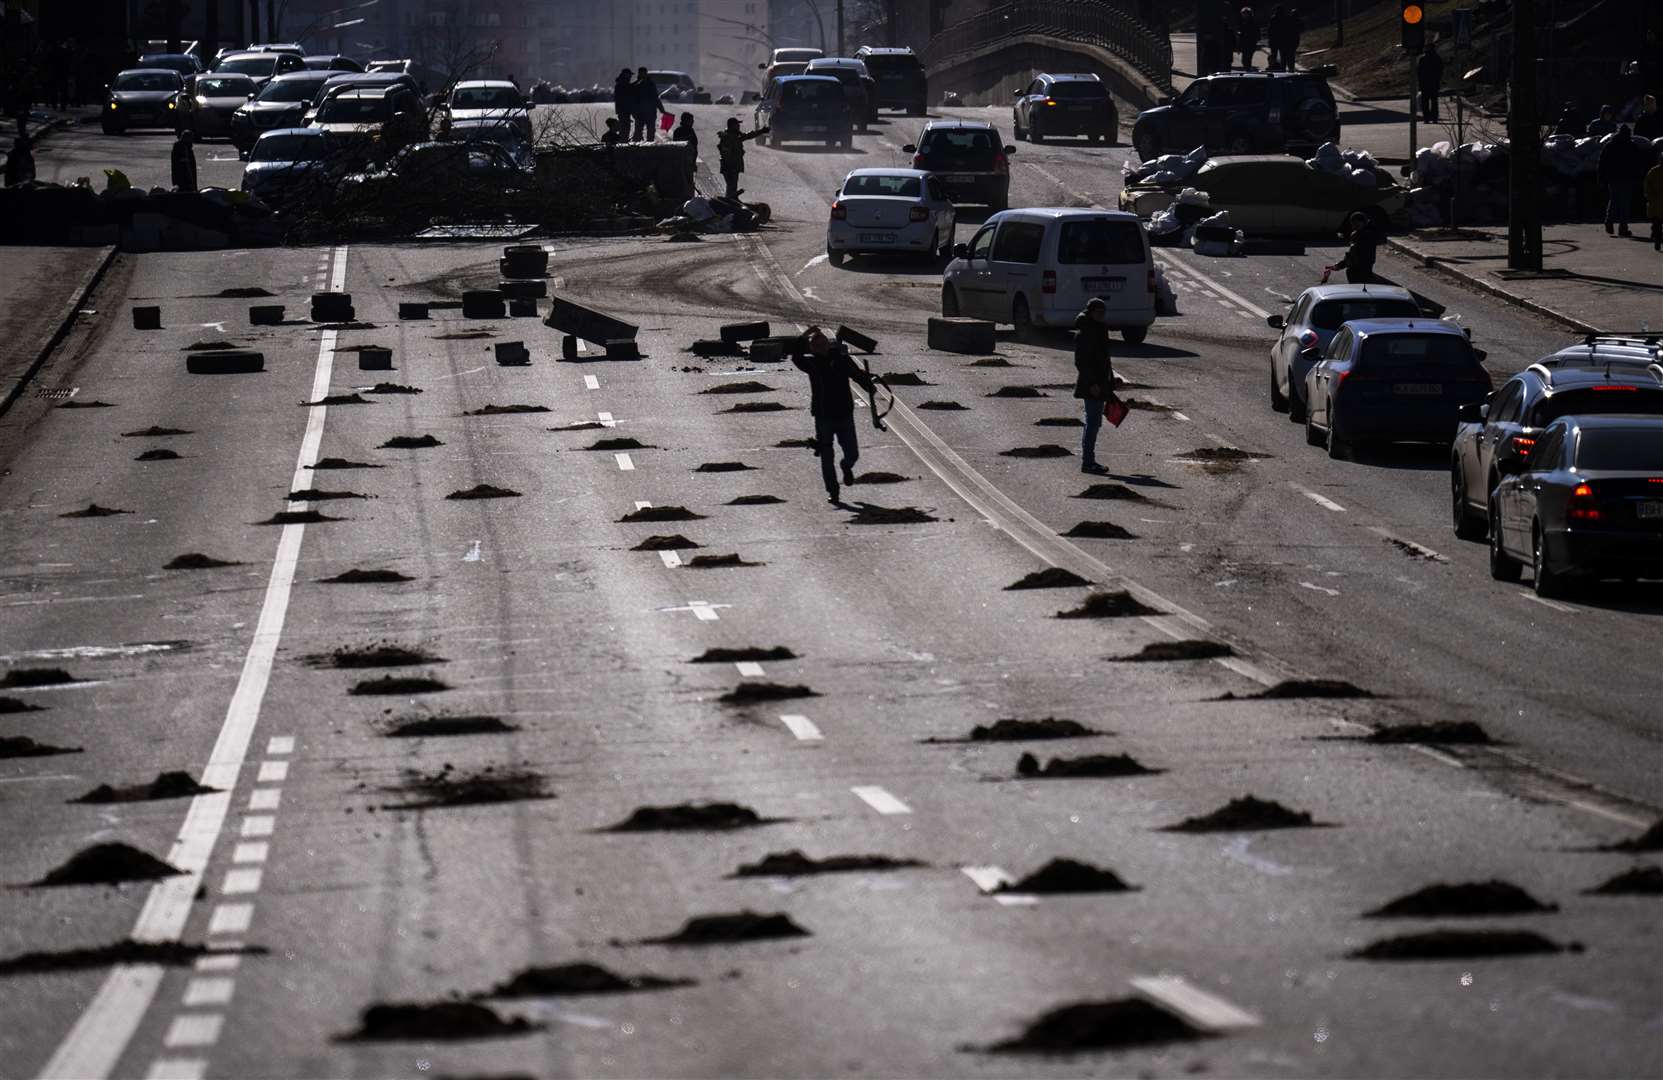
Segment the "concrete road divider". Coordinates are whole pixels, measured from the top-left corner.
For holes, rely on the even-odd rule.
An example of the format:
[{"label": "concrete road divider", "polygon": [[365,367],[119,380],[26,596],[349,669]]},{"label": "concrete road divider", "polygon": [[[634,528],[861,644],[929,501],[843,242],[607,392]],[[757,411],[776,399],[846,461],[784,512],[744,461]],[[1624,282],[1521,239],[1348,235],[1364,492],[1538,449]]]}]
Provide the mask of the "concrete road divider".
[{"label": "concrete road divider", "polygon": [[496,360],[499,365],[510,366],[530,365],[531,359],[529,351],[522,341],[505,341],[496,343],[494,347]]},{"label": "concrete road divider", "polygon": [[393,369],[391,348],[369,347],[359,348],[358,357],[358,365],[361,370],[389,370]]},{"label": "concrete road divider", "polygon": [[721,340],[732,343],[747,341],[752,341],[770,336],[770,324],[766,321],[756,321],[744,323],[728,324],[721,327],[720,332]]},{"label": "concrete road divider", "polygon": [[503,255],[499,260],[499,269],[503,277],[518,278],[536,278],[546,274],[548,263],[548,253],[536,245],[511,245],[504,248]]},{"label": "concrete road divider", "polygon": [[516,298],[508,300],[508,312],[510,317],[523,317],[536,318],[539,314],[537,300],[528,298]]},{"label": "concrete road divider", "polygon": [[928,321],[927,344],[932,349],[961,353],[976,353],[985,354],[993,352],[996,346],[995,327],[992,322],[966,318],[932,317]]},{"label": "concrete road divider", "polygon": [[402,320],[412,320],[427,319],[429,315],[429,304],[422,302],[399,302],[398,307],[398,317]]},{"label": "concrete road divider", "polygon": [[249,308],[249,321],[251,325],[279,325],[284,321],[285,309],[284,305],[256,305]]},{"label": "concrete road divider", "polygon": [[876,340],[846,326],[840,325],[836,332],[836,340],[859,349],[866,353],[874,353],[878,349]]},{"label": "concrete road divider", "polygon": [[494,288],[486,290],[465,290],[462,296],[462,313],[465,318],[479,318],[484,319],[505,317],[506,311],[503,294]]},{"label": "concrete road divider", "polygon": [[619,361],[641,360],[642,356],[634,339],[613,339],[605,343],[605,355],[608,360]]},{"label": "concrete road divider", "polygon": [[263,353],[251,350],[215,350],[189,354],[186,359],[187,372],[194,374],[236,374],[261,372],[264,368]]},{"label": "concrete road divider", "polygon": [[547,326],[601,346],[615,340],[634,340],[638,331],[637,327],[594,310],[555,296],[551,301],[551,309],[544,321]]},{"label": "concrete road divider", "polygon": [[311,303],[311,319],[315,322],[341,322],[352,321],[355,316],[351,294],[336,292],[320,292],[312,294]]},{"label": "concrete road divider", "polygon": [[577,337],[571,334],[567,334],[562,337],[562,358],[569,361],[576,360],[579,354],[578,349],[578,341]]},{"label": "concrete road divider", "polygon": [[135,330],[156,330],[161,329],[161,310],[159,306],[134,306],[132,310],[132,322]]},{"label": "concrete road divider", "polygon": [[785,339],[768,337],[752,341],[747,355],[750,360],[761,363],[781,362],[784,358],[786,350]]},{"label": "concrete road divider", "polygon": [[506,280],[499,283],[498,290],[503,296],[509,299],[541,299],[547,296],[547,282],[538,278],[532,280]]}]

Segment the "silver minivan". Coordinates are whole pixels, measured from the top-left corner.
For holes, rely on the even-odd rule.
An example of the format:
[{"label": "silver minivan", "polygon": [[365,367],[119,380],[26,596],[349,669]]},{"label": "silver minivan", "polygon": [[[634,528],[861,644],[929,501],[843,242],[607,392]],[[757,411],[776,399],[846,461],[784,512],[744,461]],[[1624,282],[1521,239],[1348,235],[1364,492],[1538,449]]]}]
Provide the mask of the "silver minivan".
[{"label": "silver minivan", "polygon": [[1003,211],[990,217],[967,244],[955,246],[954,257],[943,273],[942,315],[963,316],[1016,325],[1019,332],[1039,327],[1068,327],[1093,297],[1106,301],[1109,326],[1121,332],[1127,343],[1142,343],[1156,318],[1154,265],[1147,237],[1137,216],[1126,212],[1079,208],[1029,208]]}]

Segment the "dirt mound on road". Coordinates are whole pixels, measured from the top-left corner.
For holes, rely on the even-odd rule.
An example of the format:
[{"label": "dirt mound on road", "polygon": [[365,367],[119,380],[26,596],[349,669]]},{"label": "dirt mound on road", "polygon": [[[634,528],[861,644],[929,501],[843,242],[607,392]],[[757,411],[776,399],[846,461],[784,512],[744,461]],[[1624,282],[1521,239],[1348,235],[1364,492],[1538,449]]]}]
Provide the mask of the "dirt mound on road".
[{"label": "dirt mound on road", "polygon": [[301,659],[309,666],[347,669],[380,668],[445,662],[444,658],[423,650],[397,645],[386,641],[364,646],[344,646],[325,653],[311,654]]},{"label": "dirt mound on road", "polygon": [[495,716],[472,715],[468,716],[429,716],[395,722],[385,733],[387,737],[449,737],[511,733],[520,729],[505,723]]},{"label": "dirt mound on road", "polygon": [[757,505],[767,505],[784,504],[786,500],[767,494],[742,496],[729,501],[726,505],[734,506]]},{"label": "dirt mound on road", "polygon": [[1035,741],[1097,736],[1103,733],[1070,719],[1048,717],[1035,720],[1011,718],[1000,719],[991,725],[978,725],[974,727],[965,741],[980,742]]},{"label": "dirt mound on road", "polygon": [[1072,538],[1104,539],[1115,540],[1137,539],[1136,535],[1124,528],[1111,522],[1103,521],[1086,521],[1078,523],[1061,535]]},{"label": "dirt mound on road", "polygon": [[386,584],[408,582],[415,579],[396,571],[384,569],[359,569],[353,568],[332,577],[319,580],[323,583],[348,584]]},{"label": "dirt mound on road", "polygon": [[1005,591],[1058,588],[1066,588],[1086,586],[1090,584],[1088,580],[1060,567],[1048,567],[1048,568],[1030,573],[1009,586],[1005,586]]},{"label": "dirt mound on road", "polygon": [[135,457],[135,461],[177,460],[181,456],[176,452],[169,449],[153,449],[145,451]]},{"label": "dirt mound on road", "polygon": [[370,497],[361,493],[346,491],[339,491],[307,488],[291,491],[287,497],[288,501],[295,502],[308,502],[356,499],[362,500]]},{"label": "dirt mound on road", "polygon": [[997,892],[1032,894],[1064,894],[1138,891],[1112,871],[1066,858],[1054,858],[1034,872],[1017,881],[1000,887]]},{"label": "dirt mound on road", "polygon": [[410,449],[431,448],[445,445],[442,441],[430,434],[424,434],[419,436],[396,436],[379,445],[378,449]]},{"label": "dirt mound on road", "polygon": [[703,520],[707,517],[692,511],[683,506],[671,505],[642,507],[617,519],[621,523],[641,523]]},{"label": "dirt mound on road", "polygon": [[287,510],[279,511],[267,519],[253,523],[259,525],[281,526],[328,523],[345,521],[349,519],[326,515],[314,508],[304,510]]},{"label": "dirt mound on road", "polygon": [[790,648],[783,646],[764,647],[754,646],[730,648],[717,647],[710,648],[688,662],[695,663],[724,663],[784,661],[799,658]]},{"label": "dirt mound on road", "polygon": [[194,432],[182,429],[154,425],[148,428],[122,433],[123,438],[140,438],[178,436],[194,434]]},{"label": "dirt mound on road", "polygon": [[704,462],[693,470],[700,473],[723,473],[745,471],[755,471],[755,467],[749,465],[741,461]]},{"label": "dirt mound on road", "polygon": [[411,801],[387,805],[386,809],[431,809],[549,799],[556,797],[545,791],[546,778],[533,772],[521,770],[498,770],[489,766],[477,771],[462,772],[448,765],[431,774],[410,773],[401,785],[386,790],[412,795]]},{"label": "dirt mound on road", "polygon": [[326,457],[305,468],[312,470],[340,470],[363,469],[379,469],[385,467],[380,464],[358,461],[336,457]]},{"label": "dirt mound on road", "polygon": [[923,867],[929,865],[918,860],[876,855],[855,855],[833,856],[817,860],[804,855],[801,851],[794,850],[789,852],[768,854],[756,863],[742,864],[728,877],[735,878],[773,876],[786,877],[809,876],[829,873],[890,871],[899,869]]},{"label": "dirt mound on road", "polygon": [[692,541],[680,534],[665,534],[650,536],[628,550],[637,551],[655,551],[699,549],[703,546]]},{"label": "dirt mound on road", "polygon": [[335,1037],[336,1042],[408,1041],[415,1042],[465,1040],[518,1036],[541,1030],[543,1026],[519,1017],[504,1020],[496,1011],[477,1003],[445,1001],[430,1003],[393,1003],[373,1005],[363,1011],[359,1029]]},{"label": "dirt mound on road", "polygon": [[186,967],[205,955],[264,955],[268,950],[258,946],[210,949],[203,945],[178,942],[135,942],[130,940],[102,946],[75,948],[52,952],[33,952],[0,961],[0,976],[89,970],[114,966],[149,964],[172,967]]},{"label": "dirt mound on road", "polygon": [[1372,699],[1375,695],[1345,680],[1335,679],[1291,679],[1281,681],[1259,692],[1241,695],[1228,692],[1216,700],[1222,701],[1237,700],[1347,699]]},{"label": "dirt mound on road", "polygon": [[48,887],[103,884],[114,885],[132,881],[150,881],[183,874],[181,870],[141,850],[122,843],[100,843],[84,849],[34,883],[34,887]]},{"label": "dirt mound on road", "polygon": [[423,393],[422,389],[407,385],[383,382],[378,383],[364,391],[365,393],[378,394],[407,395],[415,395]]},{"label": "dirt mound on road", "polygon": [[1145,495],[1119,484],[1104,483],[1091,485],[1073,498],[1097,500],[1126,501],[1146,503],[1151,502]]},{"label": "dirt mound on road", "polygon": [[1616,852],[1650,852],[1663,851],[1663,819],[1659,819],[1640,835],[1631,839],[1603,846],[1596,850]]},{"label": "dirt mound on road", "polygon": [[62,747],[38,742],[31,738],[23,736],[0,736],[0,760],[7,759],[52,756],[84,752],[81,747]]},{"label": "dirt mound on road", "polygon": [[356,393],[329,395],[314,401],[310,401],[299,403],[304,407],[359,405],[365,405],[375,403],[363,398],[360,394]]},{"label": "dirt mound on road", "polygon": [[580,962],[560,965],[527,967],[479,997],[503,998],[552,997],[627,993],[658,990],[697,985],[693,979],[668,978],[647,974],[622,976],[596,964]]},{"label": "dirt mound on road", "polygon": [[993,1044],[985,1049],[994,1053],[1073,1054],[1081,1051],[1155,1045],[1198,1040],[1206,1035],[1179,1017],[1153,1004],[1137,999],[1119,999],[1070,1004],[1049,1011],[1031,1023],[1019,1037]]},{"label": "dirt mound on road", "polygon": [[488,484],[480,483],[471,488],[455,491],[444,497],[450,501],[466,501],[492,499],[521,497],[521,493],[516,491]]},{"label": "dirt mound on road", "polygon": [[1379,727],[1363,739],[1367,742],[1381,744],[1425,743],[1448,745],[1487,745],[1493,741],[1479,724],[1471,721],[1437,721],[1428,723],[1417,723]]},{"label": "dirt mound on road", "polygon": [[362,681],[356,684],[348,692],[355,696],[399,695],[438,692],[450,689],[448,685],[437,679],[421,676],[411,677],[385,676],[381,678]]},{"label": "dirt mound on road", "polygon": [[1109,592],[1096,592],[1089,594],[1078,608],[1057,612],[1055,617],[1061,619],[1089,619],[1131,617],[1162,614],[1160,612],[1140,602],[1127,591],[1120,590]]},{"label": "dirt mound on road", "polygon": [[1531,931],[1481,930],[1453,930],[1441,929],[1380,940],[1345,954],[1352,959],[1395,961],[1473,959],[1583,951],[1580,944],[1562,945]]},{"label": "dirt mound on road", "polygon": [[706,555],[693,556],[686,564],[687,567],[695,569],[742,567],[756,567],[765,565],[765,563],[744,560],[739,554]]},{"label": "dirt mound on road", "polygon": [[161,773],[152,781],[146,784],[118,787],[107,784],[102,784],[69,802],[96,804],[160,800],[193,796],[220,790],[199,784],[187,771],[167,771]]},{"label": "dirt mound on road", "polygon": [[583,449],[590,451],[609,452],[652,449],[656,448],[629,437],[601,438]]},{"label": "dirt mound on road", "polygon": [[783,684],[754,680],[740,683],[732,690],[718,698],[721,703],[732,705],[747,705],[806,697],[820,696],[805,684]]},{"label": "dirt mound on road", "polygon": [[1233,649],[1228,644],[1201,639],[1180,640],[1156,642],[1145,645],[1138,653],[1118,658],[1121,662],[1160,662],[1213,659],[1234,656]]},{"label": "dirt mound on road", "polygon": [[1000,456],[1028,459],[1048,459],[1072,457],[1073,452],[1057,444],[1039,444],[1041,445],[1017,447],[1000,452]]},{"label": "dirt mound on road", "polygon": [[516,403],[505,405],[488,404],[478,409],[466,412],[466,416],[485,416],[547,413],[551,411],[548,406]]},{"label": "dirt mound on road", "polygon": [[848,519],[848,525],[890,525],[934,523],[940,520],[924,510],[916,507],[906,507],[892,508],[862,503],[855,514]]},{"label": "dirt mound on road", "polygon": [[628,818],[603,830],[609,832],[689,831],[726,831],[774,823],[777,819],[765,819],[748,807],[730,802],[697,804],[689,803],[663,806],[643,806],[634,810]]},{"label": "dirt mound on road", "polygon": [[948,400],[930,400],[915,407],[920,410],[941,411],[969,411],[967,407],[956,401]]},{"label": "dirt mound on road", "polygon": [[168,563],[164,565],[163,569],[170,570],[194,570],[218,568],[243,565],[241,562],[222,560],[199,553],[188,553],[176,557]]},{"label": "dirt mound on road", "polygon": [[133,511],[105,507],[93,502],[83,509],[60,514],[59,517],[68,519],[91,518],[124,515],[129,515]]},{"label": "dirt mound on road", "polygon": [[1160,774],[1166,770],[1147,768],[1127,754],[1109,755],[1091,755],[1075,758],[1053,758],[1042,767],[1034,754],[1025,753],[1019,758],[1016,768],[1017,776],[1024,779],[1109,778]]},{"label": "dirt mound on road", "polygon": [[1164,831],[1197,833],[1264,830],[1313,827],[1318,826],[1310,813],[1294,811],[1277,802],[1264,800],[1249,795],[1231,801],[1221,808],[1209,814],[1188,818],[1175,825],[1166,827]]},{"label": "dirt mound on road", "polygon": [[1600,885],[1584,891],[1584,895],[1663,895],[1663,867],[1653,866],[1636,866],[1609,879]]},{"label": "dirt mound on road", "polygon": [[1417,918],[1534,914],[1558,911],[1558,905],[1544,905],[1521,888],[1498,879],[1484,882],[1456,884],[1435,884],[1398,898],[1363,915],[1368,918],[1412,917]]},{"label": "dirt mound on road", "polygon": [[1042,398],[1050,396],[1037,387],[1026,385],[1006,385],[985,396],[992,398],[1011,398],[1026,399]]},{"label": "dirt mound on road", "polygon": [[12,668],[0,680],[0,688],[10,689],[68,685],[82,681],[63,669],[57,668]]},{"label": "dirt mound on road", "polygon": [[675,933],[664,937],[643,939],[643,943],[679,946],[696,946],[740,943],[750,941],[804,937],[811,936],[810,932],[797,924],[785,913],[760,914],[749,911],[692,917]]},{"label": "dirt mound on road", "polygon": [[17,698],[6,696],[0,696],[0,715],[18,714],[39,711],[43,711],[43,707],[29,703]]},{"label": "dirt mound on road", "polygon": [[769,393],[775,392],[775,388],[756,381],[741,381],[716,385],[698,392],[704,395]]}]

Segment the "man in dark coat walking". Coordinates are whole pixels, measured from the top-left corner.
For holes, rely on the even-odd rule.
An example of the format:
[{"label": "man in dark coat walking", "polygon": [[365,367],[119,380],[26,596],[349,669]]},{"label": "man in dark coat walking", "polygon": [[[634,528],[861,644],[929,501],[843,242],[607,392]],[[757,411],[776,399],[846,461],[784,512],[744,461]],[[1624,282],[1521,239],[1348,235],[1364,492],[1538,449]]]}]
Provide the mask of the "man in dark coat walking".
[{"label": "man in dark coat walking", "polygon": [[875,381],[853,362],[845,346],[831,340],[817,327],[810,327],[793,353],[792,362],[809,376],[811,385],[811,411],[815,422],[817,450],[829,503],[840,505],[839,485],[833,462],[833,438],[842,446],[841,470],[843,483],[855,484],[853,469],[859,455],[850,382],[856,382],[870,395],[876,392]]},{"label": "man in dark coat walking", "polygon": [[742,132],[739,119],[730,117],[724,129],[718,135],[719,170],[726,183],[725,198],[736,201],[741,192],[738,186],[739,177],[744,171],[745,158],[744,143],[768,132],[769,128],[765,126],[749,133]]},{"label": "man in dark coat walking", "polygon": [[631,141],[655,142],[657,118],[660,113],[669,115],[660,98],[660,92],[645,66],[638,68],[637,78],[632,88],[633,98],[633,114],[636,127]]},{"label": "man in dark coat walking", "polygon": [[1345,269],[1347,276],[1347,282],[1353,284],[1371,284],[1379,281],[1374,272],[1378,247],[1383,238],[1372,220],[1361,212],[1352,215],[1350,220],[1351,240],[1345,256],[1337,263],[1324,269],[1323,281],[1326,282],[1330,273],[1335,270]]},{"label": "man in dark coat walking", "polygon": [[1429,43],[1416,61],[1416,71],[1420,106],[1423,123],[1437,122],[1439,113],[1438,102],[1444,66],[1435,42]]},{"label": "man in dark coat walking", "polygon": [[1631,237],[1632,193],[1636,179],[1642,171],[1643,160],[1638,152],[1628,126],[1622,124],[1601,148],[1597,166],[1597,182],[1606,189],[1608,199],[1604,221],[1605,231],[1611,235],[1616,226],[1616,236]]},{"label": "man in dark coat walking", "polygon": [[171,168],[173,185],[176,190],[195,193],[198,189],[197,164],[193,148],[194,138],[192,131],[186,128],[180,130],[171,151]]},{"label": "man in dark coat walking", "polygon": [[1082,437],[1082,473],[1105,474],[1108,470],[1096,462],[1096,440],[1104,418],[1104,407],[1114,388],[1114,375],[1109,349],[1105,302],[1100,298],[1093,298],[1075,320],[1074,362],[1078,373],[1073,396],[1083,400],[1085,428]]}]

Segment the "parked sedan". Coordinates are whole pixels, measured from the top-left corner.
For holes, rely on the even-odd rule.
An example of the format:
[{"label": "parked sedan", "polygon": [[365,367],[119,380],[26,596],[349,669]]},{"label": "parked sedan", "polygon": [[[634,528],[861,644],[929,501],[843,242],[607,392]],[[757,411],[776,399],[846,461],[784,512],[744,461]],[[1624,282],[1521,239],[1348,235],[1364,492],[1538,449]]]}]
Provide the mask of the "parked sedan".
[{"label": "parked sedan", "polygon": [[1376,185],[1368,186],[1339,175],[1318,170],[1297,157],[1255,156],[1220,156],[1207,161],[1193,177],[1174,184],[1136,183],[1122,189],[1118,206],[1146,218],[1171,206],[1186,186],[1208,193],[1213,210],[1229,210],[1232,225],[1252,236],[1332,236],[1341,233],[1353,213],[1361,212],[1375,219],[1378,226],[1403,219],[1406,193],[1385,170],[1375,170]]},{"label": "parked sedan", "polygon": [[912,155],[912,168],[934,172],[956,203],[984,204],[996,212],[1009,206],[1010,173],[1008,156],[1016,151],[1014,146],[1003,145],[997,129],[984,120],[933,120],[926,123],[916,143],[904,145],[901,152]]},{"label": "parked sedan", "polygon": [[244,74],[252,78],[258,86],[262,86],[273,77],[306,69],[300,56],[286,52],[251,51],[231,54],[217,61],[213,69],[213,73]]},{"label": "parked sedan", "polygon": [[951,254],[956,222],[955,210],[935,176],[918,170],[868,168],[851,171],[834,197],[827,229],[826,251],[832,266],[840,266],[847,255],[886,252],[903,252],[943,260]]},{"label": "parked sedan", "polygon": [[418,142],[402,148],[382,166],[346,176],[339,185],[338,198],[344,209],[404,224],[422,224],[439,215],[455,219],[498,216],[507,199],[534,188],[534,175],[504,147],[492,142]]},{"label": "parked sedan", "polygon": [[361,160],[367,157],[386,158],[398,149],[425,134],[426,114],[415,94],[403,85],[373,90],[352,89],[328,98],[318,108],[308,126],[324,132],[330,139],[332,146],[345,153],[347,157]]},{"label": "parked sedan", "polygon": [[1482,401],[1490,393],[1491,381],[1481,364],[1482,355],[1472,348],[1462,328],[1432,319],[1373,319],[1346,323],[1339,329],[1324,356],[1306,375],[1306,440],[1310,445],[1326,446],[1331,457],[1343,457],[1351,447],[1367,443],[1416,442],[1449,443],[1455,431],[1459,407]]},{"label": "parked sedan", "polygon": [[182,123],[180,100],[184,85],[182,77],[175,71],[168,69],[131,69],[120,72],[110,86],[105,106],[101,115],[101,126],[104,134],[119,134],[137,128],[159,128],[178,129]]},{"label": "parked sedan", "polygon": [[246,155],[263,131],[304,126],[315,99],[322,88],[336,73],[329,71],[309,71],[281,75],[269,81],[231,117],[230,137],[241,153]]},{"label": "parked sedan", "polygon": [[332,193],[328,139],[322,132],[311,128],[272,129],[261,133],[251,148],[241,181],[240,190],[252,194],[276,209],[315,208],[328,202]]},{"label": "parked sedan", "polygon": [[839,146],[847,150],[852,145],[852,121],[844,89],[836,79],[829,76],[792,75],[774,79],[755,108],[756,126],[769,128],[766,145],[778,148],[787,140],[823,142],[827,147]]},{"label": "parked sedan", "polygon": [[475,80],[457,83],[451,90],[439,119],[439,136],[444,139],[451,125],[466,125],[485,121],[511,124],[519,129],[525,141],[530,142],[533,136],[528,106],[521,92],[511,81]]},{"label": "parked sedan", "polygon": [[1266,320],[1269,327],[1282,331],[1270,351],[1270,405],[1275,412],[1287,412],[1291,421],[1303,422],[1306,410],[1304,379],[1345,321],[1425,315],[1412,293],[1402,287],[1377,285],[1324,285],[1307,288],[1292,305],[1287,316],[1271,315]]},{"label": "parked sedan", "polygon": [[198,77],[188,99],[188,124],[198,139],[215,136],[228,137],[231,132],[232,116],[254,96],[256,88],[252,79],[245,75],[231,75],[215,73]]},{"label": "parked sedan", "polygon": [[1620,415],[1561,417],[1543,430],[1522,473],[1502,479],[1492,494],[1489,533],[1491,574],[1499,581],[1517,581],[1523,561],[1532,564],[1536,594],[1547,597],[1565,593],[1579,581],[1618,576],[1626,580],[1663,577],[1663,418]]}]

